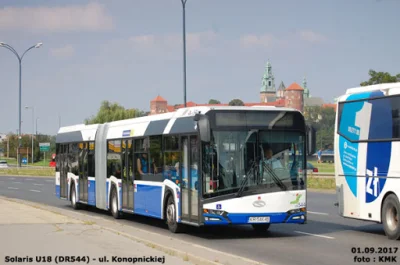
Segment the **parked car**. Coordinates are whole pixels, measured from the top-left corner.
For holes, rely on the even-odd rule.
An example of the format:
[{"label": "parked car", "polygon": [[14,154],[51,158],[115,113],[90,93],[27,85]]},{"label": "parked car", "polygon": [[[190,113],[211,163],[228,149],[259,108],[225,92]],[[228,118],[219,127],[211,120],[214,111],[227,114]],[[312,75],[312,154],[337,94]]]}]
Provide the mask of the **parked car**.
[{"label": "parked car", "polygon": [[[311,163],[307,162],[307,166],[306,170],[307,174],[318,173],[318,168],[312,165]],[[302,170],[299,165],[298,171],[299,173],[303,171]],[[288,168],[290,168],[292,164],[291,161],[288,166]]]},{"label": "parked car", "polygon": [[[306,167],[307,174],[318,173],[318,168],[312,165],[311,163],[307,162],[307,169]],[[300,172],[303,170],[299,169],[299,173]]]},{"label": "parked car", "polygon": [[8,164],[6,160],[0,160],[0,168],[8,168]]}]

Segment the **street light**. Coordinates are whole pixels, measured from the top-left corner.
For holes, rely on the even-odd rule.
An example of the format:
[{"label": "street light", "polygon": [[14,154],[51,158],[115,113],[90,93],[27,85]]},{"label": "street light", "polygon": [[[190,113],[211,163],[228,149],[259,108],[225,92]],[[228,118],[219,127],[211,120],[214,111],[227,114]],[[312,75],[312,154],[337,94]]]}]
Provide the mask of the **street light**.
[{"label": "street light", "polygon": [[19,149],[21,146],[21,66],[22,60],[25,54],[30,50],[34,48],[38,48],[42,46],[42,43],[38,43],[34,45],[29,48],[20,56],[19,55],[13,47],[3,42],[0,42],[0,47],[2,47],[6,48],[16,55],[18,59],[19,63],[19,115],[18,128],[19,126],[18,135],[18,146],[17,151],[18,167],[21,167],[21,162],[20,158]]},{"label": "street light", "polygon": [[184,95],[184,104],[185,108],[187,106],[186,101],[186,42],[185,17],[185,9],[187,0],[181,0],[183,11],[183,69]]},{"label": "street light", "polygon": [[31,134],[32,148],[31,153],[33,154],[31,155],[32,161],[32,166],[34,162],[34,143],[33,136],[35,131],[34,122],[34,108],[35,110],[34,106],[26,106],[25,109],[32,109],[32,136]]}]

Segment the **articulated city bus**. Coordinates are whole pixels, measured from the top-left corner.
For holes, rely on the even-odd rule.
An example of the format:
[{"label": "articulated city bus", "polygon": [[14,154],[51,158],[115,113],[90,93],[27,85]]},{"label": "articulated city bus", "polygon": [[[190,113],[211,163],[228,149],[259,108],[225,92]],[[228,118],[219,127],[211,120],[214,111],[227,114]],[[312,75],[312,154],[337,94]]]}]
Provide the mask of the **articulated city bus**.
[{"label": "articulated city bus", "polygon": [[297,110],[285,108],[267,107],[230,107],[198,107],[178,109],[174,112],[92,125],[78,125],[60,128],[56,137],[56,196],[70,201],[75,210],[84,204],[110,211],[115,218],[120,218],[122,213],[132,213],[161,219],[166,221],[171,232],[180,232],[183,225],[203,226],[214,225],[251,225],[258,231],[266,231],[272,223],[306,223],[306,140],[307,130],[303,115]]},{"label": "articulated city bus", "polygon": [[400,83],[389,83],[353,88],[347,90],[345,95],[338,98],[335,131],[335,172],[339,211],[340,215],[344,217],[383,223],[384,231],[389,239],[400,239],[400,159]]}]

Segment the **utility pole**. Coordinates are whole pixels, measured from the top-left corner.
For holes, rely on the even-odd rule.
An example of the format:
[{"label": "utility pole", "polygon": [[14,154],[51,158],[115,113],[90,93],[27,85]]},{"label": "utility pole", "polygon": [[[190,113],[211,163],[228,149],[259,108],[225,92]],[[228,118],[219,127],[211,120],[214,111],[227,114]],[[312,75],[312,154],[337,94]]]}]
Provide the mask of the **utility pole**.
[{"label": "utility pole", "polygon": [[20,150],[22,137],[21,134],[21,104],[22,88],[21,83],[22,77],[22,70],[21,72],[22,66],[22,60],[25,54],[30,50],[34,48],[38,48],[42,46],[42,43],[38,43],[34,45],[29,48],[20,56],[12,46],[3,42],[0,42],[0,47],[3,47],[14,53],[18,59],[19,63],[19,106],[18,111],[19,109],[18,118],[18,127],[19,125],[18,134],[18,138],[17,155],[17,159],[18,167],[21,167],[21,165]]},{"label": "utility pole", "polygon": [[186,24],[185,17],[185,9],[187,0],[181,0],[183,11],[183,74],[184,92],[184,106],[187,107],[186,98],[186,27],[185,22]]}]

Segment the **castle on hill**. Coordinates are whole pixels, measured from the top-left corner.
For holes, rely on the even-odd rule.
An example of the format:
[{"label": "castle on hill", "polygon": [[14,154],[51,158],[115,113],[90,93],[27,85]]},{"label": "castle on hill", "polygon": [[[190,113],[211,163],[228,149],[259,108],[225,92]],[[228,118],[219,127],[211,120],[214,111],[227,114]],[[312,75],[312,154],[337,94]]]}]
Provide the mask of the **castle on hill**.
[{"label": "castle on hill", "polygon": [[[336,108],[335,104],[325,104],[322,98],[315,97],[311,97],[307,84],[306,78],[303,79],[302,86],[295,82],[286,87],[282,80],[277,90],[275,84],[275,78],[272,69],[271,63],[268,61],[265,68],[264,74],[262,78],[262,85],[259,94],[260,100],[259,102],[249,103],[244,102],[244,106],[252,106],[257,105],[272,106],[287,107],[296,109],[303,113],[305,106],[314,106],[331,107]],[[177,105],[173,106],[168,104],[167,100],[160,96],[158,96],[150,102],[150,115],[162,113],[171,112],[184,107],[184,104]],[[192,101],[186,103],[187,107],[202,106],[227,106],[230,104],[198,104]]]}]

